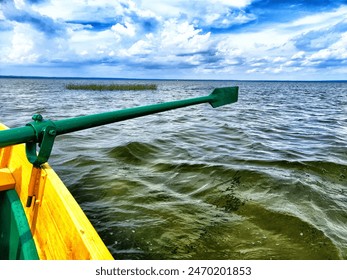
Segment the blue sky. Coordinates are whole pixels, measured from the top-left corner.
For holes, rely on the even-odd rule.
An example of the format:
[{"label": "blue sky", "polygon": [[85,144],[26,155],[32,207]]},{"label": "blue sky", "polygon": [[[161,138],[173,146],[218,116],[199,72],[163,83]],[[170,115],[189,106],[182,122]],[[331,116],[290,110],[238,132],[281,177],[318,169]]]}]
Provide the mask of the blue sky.
[{"label": "blue sky", "polygon": [[93,0],[0,0],[0,75],[22,75],[39,76],[82,77],[200,79],[226,79],[307,80],[347,80],[347,1],[333,0],[292,1],[258,0],[192,0],[188,1],[158,0],[123,0],[117,1]]}]

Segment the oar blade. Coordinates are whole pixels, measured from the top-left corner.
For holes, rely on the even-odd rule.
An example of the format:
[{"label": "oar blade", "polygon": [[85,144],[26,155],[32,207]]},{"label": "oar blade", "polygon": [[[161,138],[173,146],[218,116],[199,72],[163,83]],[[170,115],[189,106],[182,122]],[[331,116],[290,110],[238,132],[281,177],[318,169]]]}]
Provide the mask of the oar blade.
[{"label": "oar blade", "polygon": [[210,101],[210,105],[214,108],[233,103],[237,102],[238,98],[238,91],[239,87],[235,86],[236,87],[229,87],[217,88],[209,95],[214,98]]}]

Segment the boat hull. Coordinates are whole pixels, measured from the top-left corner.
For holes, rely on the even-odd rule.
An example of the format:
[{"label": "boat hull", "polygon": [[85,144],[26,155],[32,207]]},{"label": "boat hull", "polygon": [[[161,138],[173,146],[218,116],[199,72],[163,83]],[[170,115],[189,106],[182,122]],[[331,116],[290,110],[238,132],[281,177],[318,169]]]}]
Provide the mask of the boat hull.
[{"label": "boat hull", "polygon": [[[109,251],[74,198],[54,171],[48,164],[44,164],[41,169],[36,173],[35,186],[33,190],[34,196],[33,202],[30,207],[23,207],[26,218],[40,259],[63,260],[69,260],[76,259],[81,260],[92,259],[105,260],[113,258]],[[33,168],[26,158],[24,144],[20,144],[0,149],[0,190],[11,189],[15,190],[22,205],[26,205],[27,199],[29,195]],[[10,177],[9,182],[13,179],[14,185],[10,183],[6,184],[6,176]],[[6,129],[8,128],[0,123],[0,129]]]},{"label": "boat hull", "polygon": [[35,244],[21,202],[15,190],[12,189],[0,192],[0,249],[0,259],[5,260],[35,260],[39,259]]}]

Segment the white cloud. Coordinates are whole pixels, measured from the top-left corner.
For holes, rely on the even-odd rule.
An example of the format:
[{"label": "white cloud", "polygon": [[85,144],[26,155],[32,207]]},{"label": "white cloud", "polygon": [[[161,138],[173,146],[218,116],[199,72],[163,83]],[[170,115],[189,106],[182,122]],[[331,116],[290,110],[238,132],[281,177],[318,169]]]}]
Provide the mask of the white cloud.
[{"label": "white cloud", "polygon": [[309,58],[311,60],[325,60],[329,59],[346,60],[346,64],[347,62],[347,32],[345,32],[345,33],[341,35],[341,39],[337,42],[325,49],[323,49],[317,52],[312,54]]},{"label": "white cloud", "polygon": [[337,23],[342,20],[340,19],[347,18],[347,6],[342,6],[332,11],[324,12],[312,15],[306,16],[303,17],[288,24],[288,27],[298,27],[303,28],[308,27],[310,30],[315,29],[321,29],[325,27],[337,24]]},{"label": "white cloud", "polygon": [[150,42],[148,41],[140,40],[136,42],[128,49],[123,49],[120,54],[125,56],[142,55],[146,55],[152,53],[152,46]]},{"label": "white cloud", "polygon": [[187,52],[197,52],[205,50],[208,48],[208,42],[210,37],[210,33],[202,34],[200,29],[196,29],[193,25],[186,22],[178,22],[175,20],[170,20],[165,22],[162,30],[160,36],[160,47],[172,53]]},{"label": "white cloud", "polygon": [[102,0],[87,0],[89,1],[81,0],[52,0],[41,4],[32,6],[32,9],[42,15],[47,16],[54,20],[62,19],[66,21],[97,21],[104,20],[106,21],[118,15],[124,15],[125,11],[123,4],[129,2],[125,0],[112,1]]},{"label": "white cloud", "polygon": [[203,1],[197,0],[185,1],[156,0],[152,1],[140,1],[138,6],[143,9],[151,10],[160,18],[164,20],[171,18],[177,18],[175,19],[184,18],[193,24],[207,27],[209,26],[221,28],[228,27],[233,24],[239,24],[254,20],[255,19],[253,15],[244,13],[242,9],[251,3],[253,1],[247,0],[221,0]]},{"label": "white cloud", "polygon": [[14,2],[13,0],[14,4],[17,9],[21,9],[21,8],[25,7],[25,1],[23,0],[14,0]]},{"label": "white cloud", "polygon": [[305,53],[304,51],[300,51],[298,52],[293,55],[292,55],[291,59],[295,60],[299,59],[303,59],[305,57]]},{"label": "white cloud", "polygon": [[150,1],[140,1],[139,4],[139,9],[148,10],[152,11],[155,15],[160,15],[160,17],[164,18],[168,18],[179,17],[180,14],[185,11],[185,7],[190,4],[189,3],[188,1],[184,1],[180,0],[176,1],[166,0],[154,0]]},{"label": "white cloud", "polygon": [[228,6],[234,7],[241,8],[248,6],[251,2],[252,4],[252,0],[211,0],[210,2],[214,4],[215,5],[222,4]]},{"label": "white cloud", "polygon": [[[35,50],[35,37],[32,32],[28,32],[28,26],[18,25],[14,27],[13,35],[11,41],[11,46],[8,50],[7,54],[4,54],[2,58],[3,61],[11,64],[16,63],[20,64],[27,63],[32,63],[36,62],[39,56]],[[34,34],[37,35],[39,34]]]},{"label": "white cloud", "polygon": [[125,36],[128,37],[134,37],[136,33],[136,28],[132,23],[126,22],[123,24],[125,25],[117,23],[116,25],[112,26],[111,30],[114,31],[114,32],[118,42],[119,41]]},{"label": "white cloud", "polygon": [[34,6],[31,8],[35,11],[41,14],[49,17],[55,20],[60,19],[70,20],[75,18],[75,17],[79,15],[78,9],[79,5],[77,4],[75,0],[52,0],[51,2],[46,4],[47,5]]}]

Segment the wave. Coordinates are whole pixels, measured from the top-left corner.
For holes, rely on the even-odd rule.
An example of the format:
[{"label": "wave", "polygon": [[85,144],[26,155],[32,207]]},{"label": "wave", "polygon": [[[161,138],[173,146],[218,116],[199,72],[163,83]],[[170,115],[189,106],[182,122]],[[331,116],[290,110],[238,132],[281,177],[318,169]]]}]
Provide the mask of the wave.
[{"label": "wave", "polygon": [[107,155],[108,157],[122,161],[126,163],[133,164],[139,164],[144,163],[149,159],[153,157],[156,153],[160,151],[160,149],[156,146],[151,144],[139,142],[131,142],[124,145],[113,148],[109,151],[108,150]]}]

